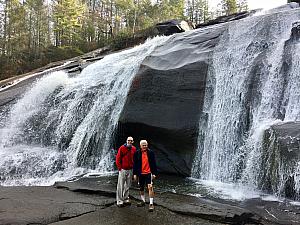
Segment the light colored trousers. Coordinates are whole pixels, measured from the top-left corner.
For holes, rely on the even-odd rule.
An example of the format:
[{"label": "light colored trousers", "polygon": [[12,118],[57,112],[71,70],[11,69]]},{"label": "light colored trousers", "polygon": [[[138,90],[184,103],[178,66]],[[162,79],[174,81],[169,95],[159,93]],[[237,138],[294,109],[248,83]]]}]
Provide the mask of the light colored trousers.
[{"label": "light colored trousers", "polygon": [[117,189],[116,196],[117,204],[123,204],[124,202],[125,201],[129,199],[129,189],[131,186],[133,173],[132,170],[127,170],[121,169],[123,170],[119,171]]}]

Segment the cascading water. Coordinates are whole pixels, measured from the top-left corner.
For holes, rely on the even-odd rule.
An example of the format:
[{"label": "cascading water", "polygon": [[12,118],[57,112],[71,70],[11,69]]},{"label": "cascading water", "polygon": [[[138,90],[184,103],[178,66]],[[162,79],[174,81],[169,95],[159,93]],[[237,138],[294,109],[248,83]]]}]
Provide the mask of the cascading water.
[{"label": "cascading water", "polygon": [[[265,129],[281,121],[297,121],[300,117],[300,66],[299,59],[300,45],[298,41],[291,43],[291,31],[293,24],[300,19],[299,8],[271,14],[251,17],[235,22],[228,23],[226,32],[224,32],[214,50],[208,74],[204,104],[199,126],[198,148],[192,171],[192,177],[208,180],[243,183],[251,184],[257,188],[262,181],[260,175],[262,168],[262,146]],[[284,68],[287,58],[290,67],[287,71]],[[299,175],[298,177],[294,183],[299,184]]]},{"label": "cascading water", "polygon": [[113,153],[110,149],[113,133],[118,121],[119,115],[122,110],[131,82],[143,59],[153,51],[155,47],[164,43],[169,38],[165,37],[157,37],[135,48],[106,56],[101,60],[85,68],[80,75],[72,78],[62,71],[52,73],[38,80],[11,109],[9,117],[6,121],[5,126],[1,128],[0,173],[1,185],[41,185],[50,184],[57,180],[64,180],[72,176],[78,175],[92,170],[103,173],[112,171],[114,164],[111,157]]}]

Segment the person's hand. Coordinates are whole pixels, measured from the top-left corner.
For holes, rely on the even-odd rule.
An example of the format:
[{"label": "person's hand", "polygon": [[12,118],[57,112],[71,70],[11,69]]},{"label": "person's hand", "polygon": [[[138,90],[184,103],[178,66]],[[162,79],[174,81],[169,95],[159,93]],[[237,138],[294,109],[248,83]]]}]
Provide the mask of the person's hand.
[{"label": "person's hand", "polygon": [[152,175],[152,178],[153,180],[156,179],[156,175]]},{"label": "person's hand", "polygon": [[137,175],[134,175],[133,177],[134,181],[137,181]]}]

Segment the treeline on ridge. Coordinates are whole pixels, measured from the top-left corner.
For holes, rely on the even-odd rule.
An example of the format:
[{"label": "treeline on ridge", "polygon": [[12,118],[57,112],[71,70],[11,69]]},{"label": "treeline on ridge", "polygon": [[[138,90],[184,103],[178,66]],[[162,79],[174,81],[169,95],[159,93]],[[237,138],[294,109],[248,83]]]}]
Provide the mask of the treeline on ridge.
[{"label": "treeline on ridge", "polygon": [[0,80],[16,75],[22,74],[52,62],[70,58],[96,49],[108,45],[113,49],[120,49],[131,46],[145,37],[152,33],[151,29],[156,23],[171,19],[184,19],[196,24],[207,21],[220,15],[229,14],[247,9],[247,0],[220,0],[218,7],[214,9],[210,9],[208,0],[159,0],[155,1],[151,0],[0,0]]}]

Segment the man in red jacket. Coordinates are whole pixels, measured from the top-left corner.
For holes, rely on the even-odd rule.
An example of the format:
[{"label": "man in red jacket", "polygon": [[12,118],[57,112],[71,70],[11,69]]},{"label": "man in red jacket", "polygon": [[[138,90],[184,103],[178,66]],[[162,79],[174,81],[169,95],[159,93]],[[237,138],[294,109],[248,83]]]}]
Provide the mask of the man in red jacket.
[{"label": "man in red jacket", "polygon": [[119,148],[116,158],[116,164],[119,171],[117,189],[116,197],[117,201],[117,206],[123,208],[124,204],[129,205],[131,204],[129,198],[129,189],[131,185],[132,180],[133,158],[134,155],[136,151],[136,148],[132,145],[133,143],[133,139],[132,137],[128,137],[126,143]]}]

